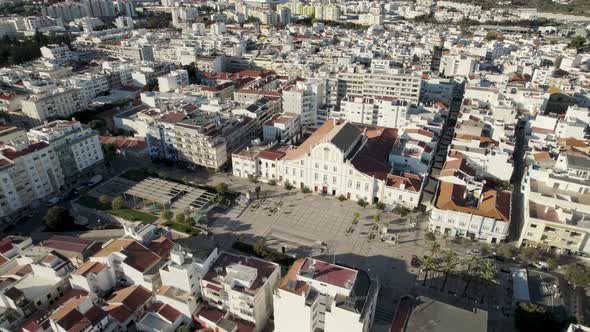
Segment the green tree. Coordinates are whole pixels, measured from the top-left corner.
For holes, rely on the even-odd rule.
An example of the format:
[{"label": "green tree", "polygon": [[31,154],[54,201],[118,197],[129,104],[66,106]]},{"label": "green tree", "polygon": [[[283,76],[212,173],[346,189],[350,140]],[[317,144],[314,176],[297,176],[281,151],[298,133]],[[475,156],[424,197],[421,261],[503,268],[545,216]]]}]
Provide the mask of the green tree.
[{"label": "green tree", "polygon": [[540,305],[529,303],[519,303],[516,309],[514,318],[515,326],[519,331],[557,331],[562,330],[560,325],[547,310],[546,308]]},{"label": "green tree", "polygon": [[168,174],[164,171],[159,171],[157,175],[158,175],[158,177],[162,179],[166,179],[167,175]]},{"label": "green tree", "polygon": [[580,263],[572,263],[566,267],[565,276],[568,281],[576,287],[587,287],[590,283],[590,270],[587,265]]},{"label": "green tree", "polygon": [[258,239],[253,246],[253,251],[256,255],[263,258],[266,252],[266,243],[264,239]]},{"label": "green tree", "polygon": [[587,42],[585,37],[581,36],[575,36],[570,40],[569,47],[579,49],[585,46],[586,42]]},{"label": "green tree", "polygon": [[124,201],[122,196],[117,196],[116,199],[115,197],[111,203],[111,205],[112,209],[116,210],[120,210],[123,206]]},{"label": "green tree", "polygon": [[50,230],[55,231],[67,230],[73,223],[73,219],[70,215],[68,209],[61,207],[51,207],[46,213],[43,220],[45,224]]},{"label": "green tree", "polygon": [[255,189],[256,198],[259,199],[261,190],[261,187],[260,186],[256,186]]},{"label": "green tree", "polygon": [[111,200],[110,200],[108,196],[105,195],[101,195],[99,198],[99,202],[104,205],[109,204]]},{"label": "green tree", "polygon": [[423,286],[427,285],[426,284],[426,280],[429,278],[428,277],[429,272],[435,270],[437,266],[432,256],[425,256],[422,262],[422,268],[425,272],[423,280]]},{"label": "green tree", "polygon": [[365,200],[361,198],[361,200],[360,198],[357,202],[357,204],[360,206],[364,208],[365,207],[368,205],[367,201],[365,201]]},{"label": "green tree", "polygon": [[376,214],[373,216],[373,219],[375,223],[379,223],[380,221],[380,215]]},{"label": "green tree", "polygon": [[229,189],[227,184],[223,182],[221,182],[215,185],[215,189],[217,193],[218,194],[222,196],[226,194],[227,193]]},{"label": "green tree", "polygon": [[498,270],[497,272],[497,267],[493,261],[489,259],[480,259],[477,270],[478,272],[477,278],[484,284],[486,292],[482,294],[482,301],[483,303],[483,298],[488,292],[490,287],[494,285],[498,284],[497,276]]},{"label": "green tree", "polygon": [[166,209],[161,212],[161,218],[167,221],[168,222],[172,219],[173,215],[173,214],[170,210]]},{"label": "green tree", "polygon": [[529,263],[537,261],[541,259],[541,254],[537,248],[531,247],[525,247],[520,250],[520,254],[519,255],[522,260]]},{"label": "green tree", "polygon": [[184,223],[186,220],[185,214],[183,213],[178,213],[175,218],[175,221],[178,223]]},{"label": "green tree", "polygon": [[360,214],[358,212],[354,212],[353,215],[353,220],[357,220],[359,218]]},{"label": "green tree", "polygon": [[384,203],[380,202],[376,202],[378,203],[375,203],[375,208],[382,211],[385,210],[385,206],[386,207]]},{"label": "green tree", "polygon": [[427,232],[425,235],[425,239],[428,241],[435,241],[436,239],[435,234],[431,232]]},{"label": "green tree", "polygon": [[102,148],[104,156],[107,161],[113,160],[116,156],[117,152],[117,147],[113,144],[102,144]]},{"label": "green tree", "polygon": [[463,297],[466,296],[469,287],[472,281],[477,277],[478,273],[479,258],[475,256],[471,255],[465,258],[462,263],[463,266],[462,275],[465,285],[462,294]]},{"label": "green tree", "polygon": [[444,291],[449,275],[454,273],[457,271],[457,267],[459,263],[458,257],[455,251],[451,250],[447,250],[442,253],[442,261],[439,267],[440,271],[444,273],[444,279],[440,291]]}]

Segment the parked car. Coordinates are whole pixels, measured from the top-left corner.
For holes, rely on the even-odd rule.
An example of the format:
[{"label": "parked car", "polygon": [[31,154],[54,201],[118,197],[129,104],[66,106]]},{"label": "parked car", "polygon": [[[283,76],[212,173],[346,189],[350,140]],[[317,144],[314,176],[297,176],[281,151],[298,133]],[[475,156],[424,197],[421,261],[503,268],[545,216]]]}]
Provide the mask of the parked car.
[{"label": "parked car", "polygon": [[468,251],[467,249],[467,254],[474,255],[481,255],[482,253],[480,249],[469,249]]},{"label": "parked car", "polygon": [[55,205],[60,202],[61,198],[62,197],[52,197],[54,198],[50,198],[46,203],[46,206],[51,207]]},{"label": "parked car", "polygon": [[537,261],[539,262],[535,262],[531,263],[532,266],[539,269],[543,270],[547,270],[548,268],[548,263],[541,261]]}]

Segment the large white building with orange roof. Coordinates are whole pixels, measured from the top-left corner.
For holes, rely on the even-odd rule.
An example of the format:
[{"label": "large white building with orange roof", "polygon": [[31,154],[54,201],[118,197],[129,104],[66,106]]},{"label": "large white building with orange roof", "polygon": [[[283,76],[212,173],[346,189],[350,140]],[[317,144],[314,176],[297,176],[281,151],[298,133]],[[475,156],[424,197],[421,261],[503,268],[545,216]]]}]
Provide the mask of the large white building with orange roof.
[{"label": "large white building with orange roof", "polygon": [[[355,201],[363,200],[369,203],[382,202],[389,205],[400,205],[412,208],[418,207],[423,182],[421,176],[408,173],[402,169],[397,170],[393,167],[390,155],[398,139],[397,129],[358,124],[340,120],[332,119],[327,121],[299,146],[275,146],[251,156],[250,160],[254,158],[258,179],[264,182],[272,181],[284,185],[288,184],[302,190],[307,189],[316,193],[334,196],[342,196]],[[247,177],[252,174],[244,172],[240,176]],[[241,162],[241,160],[233,160],[234,165]]]}]

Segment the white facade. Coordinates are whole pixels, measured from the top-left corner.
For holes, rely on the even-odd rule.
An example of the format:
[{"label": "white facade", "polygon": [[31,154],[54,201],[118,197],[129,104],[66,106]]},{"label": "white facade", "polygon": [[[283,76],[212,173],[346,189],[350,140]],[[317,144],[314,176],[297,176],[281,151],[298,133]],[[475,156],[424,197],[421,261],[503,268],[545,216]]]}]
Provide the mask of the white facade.
[{"label": "white facade", "polygon": [[324,98],[324,90],[325,88],[321,82],[305,83],[307,82],[297,82],[296,86],[282,91],[283,112],[288,113],[299,114],[301,121],[301,125],[305,128],[314,126],[317,124],[318,110],[322,103]]},{"label": "white facade", "polygon": [[34,124],[41,124],[43,121],[54,118],[65,118],[70,116],[74,113],[83,110],[86,106],[85,98],[81,94],[80,89],[72,88],[66,89],[60,88],[50,93],[31,95],[26,100],[21,101],[22,109],[25,115],[29,117]]},{"label": "white facade", "polygon": [[446,55],[441,58],[441,61],[439,71],[442,74],[448,77],[459,76],[468,76],[474,74],[475,70],[477,66],[477,61],[471,57],[461,56],[454,56]]},{"label": "white facade", "polygon": [[179,70],[172,71],[168,74],[164,76],[158,77],[158,86],[160,92],[169,92],[181,87],[186,86],[189,84],[188,70],[179,69]]},{"label": "white facade", "polygon": [[391,128],[404,128],[407,124],[406,116],[410,108],[410,103],[404,100],[399,100],[389,97],[373,97],[348,96],[341,101],[339,116],[348,121]]}]

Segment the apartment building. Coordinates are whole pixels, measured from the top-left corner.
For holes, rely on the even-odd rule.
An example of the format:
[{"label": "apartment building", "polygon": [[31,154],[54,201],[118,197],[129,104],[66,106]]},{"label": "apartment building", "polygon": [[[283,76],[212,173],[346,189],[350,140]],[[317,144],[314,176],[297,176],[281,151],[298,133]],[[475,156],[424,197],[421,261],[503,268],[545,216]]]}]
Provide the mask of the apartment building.
[{"label": "apartment building", "polygon": [[49,45],[41,47],[40,49],[42,57],[50,63],[56,65],[62,65],[77,59],[77,56],[71,51],[67,45],[58,45],[52,44],[54,45]]},{"label": "apartment building", "polygon": [[104,245],[102,249],[89,259],[92,262],[98,262],[113,269],[117,284],[126,286],[133,285],[144,287],[150,291],[154,291],[160,288],[161,282],[159,271],[166,263],[170,252],[173,246],[173,242],[163,237],[162,237],[144,244],[134,240],[124,238],[111,240]]},{"label": "apartment building", "polygon": [[27,134],[31,140],[47,142],[52,147],[56,154],[60,163],[68,184],[74,183],[77,176],[92,171],[93,167],[100,164],[104,159],[103,151],[102,150],[98,133],[76,120],[64,121],[66,120],[56,120],[31,129]]},{"label": "apartment building", "polygon": [[21,101],[23,113],[28,117],[33,124],[38,125],[47,120],[58,118],[66,118],[70,116],[74,113],[85,109],[87,105],[84,98],[81,93],[80,89],[74,88],[57,88],[51,92],[40,94],[34,94]]},{"label": "apartment building", "polygon": [[176,140],[175,144],[178,155],[178,160],[191,164],[199,165],[211,169],[218,170],[228,161],[228,142],[221,134],[220,130],[215,123],[208,122],[201,124],[194,119],[189,119],[177,123],[175,127],[175,136]]},{"label": "apartment building", "polygon": [[59,332],[67,332],[75,330],[81,332],[95,332],[112,330],[112,324],[113,318],[108,315],[103,309],[94,303],[92,298],[88,296],[84,296],[79,298],[71,298],[61,306],[54,310],[49,319],[49,324],[52,331]]},{"label": "apartment building", "polygon": [[390,69],[384,71],[362,72],[360,70],[338,73],[338,99],[343,99],[348,95],[352,95],[370,97],[391,97],[402,100],[405,100],[413,104],[418,104],[420,96],[422,81],[421,76],[415,73],[396,69]]},{"label": "apartment building", "polygon": [[106,294],[115,287],[117,283],[115,276],[114,269],[103,263],[91,261],[88,261],[84,263],[75,271],[70,276],[70,284],[73,289],[79,289],[98,296],[102,296]]},{"label": "apartment building", "polygon": [[511,218],[511,192],[485,186],[485,182],[478,182],[473,176],[473,172],[465,171],[460,167],[455,167],[456,162],[447,160],[441,172],[441,181],[438,185],[435,203],[431,212],[429,223],[430,231],[445,235],[468,238],[485,241],[489,243],[500,243],[506,240],[509,232],[509,226]]},{"label": "apartment building", "polygon": [[210,270],[201,281],[202,296],[209,306],[221,311],[221,315],[214,322],[207,318],[208,307],[204,308],[195,315],[198,321],[209,328],[217,328],[222,327],[217,325],[226,314],[230,314],[239,319],[251,324],[252,331],[262,331],[273,312],[273,292],[280,280],[280,265],[253,257],[248,257],[222,252],[212,266]]},{"label": "apartment building", "polygon": [[297,114],[301,117],[301,124],[303,128],[312,127],[316,126],[318,117],[318,109],[324,102],[324,92],[325,88],[321,81],[315,82],[303,82],[299,81],[294,85],[282,91],[282,98],[283,112]]},{"label": "apartment building", "polygon": [[109,92],[111,88],[108,75],[99,74],[91,74],[87,73],[73,76],[67,79],[66,84],[72,87],[80,90],[80,94],[82,98],[85,103],[89,103],[93,99],[102,94]]},{"label": "apartment building", "polygon": [[590,185],[586,183],[586,178],[553,169],[528,168],[522,183],[522,190],[524,197],[524,224],[519,241],[519,245],[538,247],[542,249],[555,249],[561,253],[590,254],[590,205],[586,198],[590,190]]},{"label": "apartment building", "polygon": [[0,152],[0,188],[1,192],[0,203],[0,218],[6,220],[11,215],[34,204],[38,203],[49,195],[57,192],[64,186],[64,175],[56,152],[52,146],[45,142],[36,142],[17,148],[5,145]]},{"label": "apartment building", "polygon": [[462,55],[443,55],[441,59],[439,71],[441,74],[447,77],[462,76],[466,76],[473,75],[477,67],[477,61],[473,58]]},{"label": "apartment building", "polygon": [[209,270],[219,255],[216,242],[204,236],[195,237],[187,238],[177,240],[170,254],[170,259],[167,265],[160,270],[161,277],[163,285],[170,285],[194,297],[201,295],[201,280]]},{"label": "apartment building", "polygon": [[188,85],[189,81],[188,71],[186,70],[181,69],[172,71],[166,75],[158,77],[157,82],[158,80],[158,87],[160,92],[169,92]]},{"label": "apartment building", "polygon": [[282,280],[273,297],[275,330],[280,331],[291,332],[335,331],[356,331],[369,332],[372,328],[380,285],[377,280],[371,280],[365,272],[352,269],[312,258],[301,258],[296,261]]},{"label": "apartment building", "polygon": [[292,113],[284,113],[280,114],[276,114],[263,124],[263,140],[266,142],[278,142],[295,143],[300,139],[302,132],[300,119],[300,115]]},{"label": "apartment building", "polygon": [[344,98],[340,103],[340,113],[332,113],[332,116],[341,118],[351,122],[355,122],[364,124],[390,128],[402,128],[407,126],[407,115],[410,108],[410,103],[405,100],[401,100],[391,97],[366,97],[350,95]]}]

